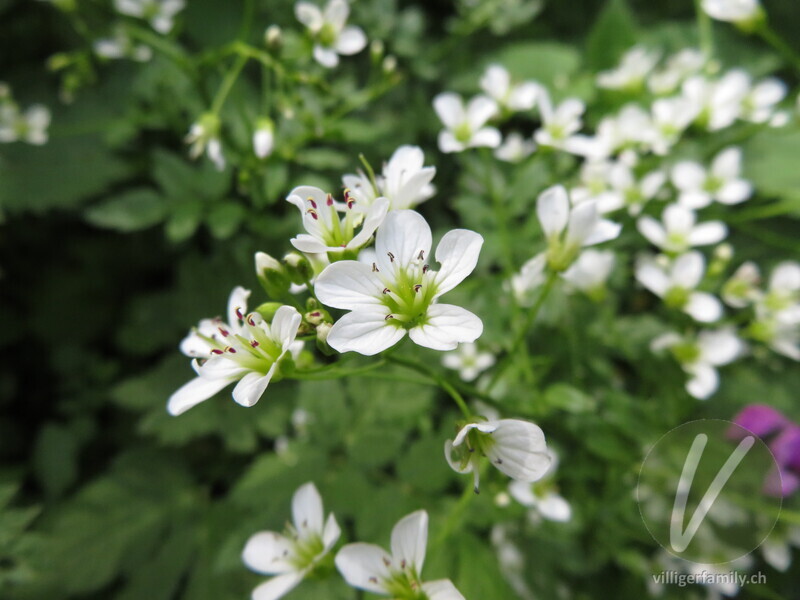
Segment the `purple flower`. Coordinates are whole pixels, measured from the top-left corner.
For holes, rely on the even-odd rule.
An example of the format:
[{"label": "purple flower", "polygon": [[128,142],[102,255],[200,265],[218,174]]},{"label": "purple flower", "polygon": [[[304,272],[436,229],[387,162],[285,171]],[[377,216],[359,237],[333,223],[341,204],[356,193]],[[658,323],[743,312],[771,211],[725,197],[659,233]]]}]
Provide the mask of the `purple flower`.
[{"label": "purple flower", "polygon": [[[743,428],[748,430],[757,436],[763,438],[773,433],[790,423],[780,412],[770,406],[761,404],[753,404],[747,406],[735,416],[733,422]],[[728,433],[728,437],[735,440],[739,440],[745,437],[742,431],[737,428],[732,427]]]}]

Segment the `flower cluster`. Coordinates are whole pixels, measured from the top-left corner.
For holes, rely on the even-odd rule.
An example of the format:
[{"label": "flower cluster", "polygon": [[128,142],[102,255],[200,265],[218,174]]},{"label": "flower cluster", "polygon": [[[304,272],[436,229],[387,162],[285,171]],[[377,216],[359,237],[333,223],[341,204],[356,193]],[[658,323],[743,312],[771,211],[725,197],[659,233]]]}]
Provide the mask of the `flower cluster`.
[{"label": "flower cluster", "polygon": [[6,83],[0,81],[0,143],[8,143],[20,141],[35,145],[44,145],[48,139],[48,130],[51,119],[51,114],[48,108],[40,104],[35,104],[22,111],[19,106],[14,100],[11,89]]}]

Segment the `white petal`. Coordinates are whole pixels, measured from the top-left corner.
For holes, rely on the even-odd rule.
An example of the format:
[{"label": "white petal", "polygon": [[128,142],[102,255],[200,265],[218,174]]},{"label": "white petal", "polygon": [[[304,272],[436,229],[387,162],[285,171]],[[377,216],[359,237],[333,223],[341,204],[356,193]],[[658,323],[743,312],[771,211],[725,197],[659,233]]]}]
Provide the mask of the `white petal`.
[{"label": "white petal", "polygon": [[483,333],[483,325],[481,320],[471,312],[457,306],[445,304],[434,304],[428,308],[425,324],[412,328],[409,332],[410,338],[419,345],[436,350],[454,350],[461,342],[473,342]]},{"label": "white petal", "polygon": [[299,234],[294,238],[289,241],[295,248],[301,252],[312,254],[325,253],[333,249],[312,235],[306,234]]},{"label": "white petal", "polygon": [[471,129],[474,131],[481,129],[486,122],[495,115],[498,109],[496,102],[487,96],[479,95],[470,100],[466,109],[466,117]]},{"label": "white petal", "polygon": [[598,214],[595,202],[591,201],[587,201],[580,204],[572,209],[569,218],[565,240],[568,246],[582,246],[586,240],[593,231],[598,221]]},{"label": "white petal", "polygon": [[502,142],[502,136],[498,130],[492,127],[484,127],[475,132],[472,136],[469,142],[469,147],[482,147],[497,148]]},{"label": "white petal", "polygon": [[373,266],[357,261],[339,261],[327,266],[318,277],[314,285],[314,290],[320,302],[331,307],[349,310],[368,308],[376,308],[381,306],[380,296],[383,289],[379,280],[373,272]]},{"label": "white petal", "polygon": [[274,340],[280,342],[283,350],[286,350],[291,343],[295,340],[302,318],[298,311],[294,307],[288,306],[281,306],[275,313],[270,329]]},{"label": "white petal", "polygon": [[788,293],[794,292],[800,290],[800,264],[789,261],[781,263],[774,268],[770,276],[769,285],[770,290],[773,290]]},{"label": "white petal", "polygon": [[[378,232],[375,246],[380,268],[392,272],[396,266],[405,267],[418,260],[421,252],[425,258],[429,255],[432,242],[431,229],[427,222],[419,213],[409,210],[392,211],[387,215],[383,224]],[[390,252],[394,259],[389,257]]]},{"label": "white petal", "polygon": [[330,346],[341,353],[354,351],[367,356],[371,356],[381,352],[397,343],[405,334],[405,330],[386,321],[387,310],[380,309],[367,311],[362,309],[348,314],[336,321],[330,331],[327,340]]},{"label": "white petal", "polygon": [[697,321],[706,323],[713,322],[721,318],[723,311],[722,305],[718,299],[711,294],[703,292],[693,292],[690,296],[687,304],[683,310]]},{"label": "white petal", "polygon": [[553,493],[549,493],[538,501],[537,508],[543,517],[551,521],[566,522],[570,520],[571,516],[571,506],[564,498],[557,494]]},{"label": "white petal", "polygon": [[247,304],[251,291],[240,286],[236,286],[229,297],[228,306],[228,322],[233,330],[237,332],[241,331],[241,326],[239,326],[240,319],[237,315],[237,310],[244,316],[247,312]]},{"label": "white petal", "polygon": [[650,259],[644,259],[637,262],[635,274],[637,280],[650,291],[660,297],[664,297],[670,286],[670,281],[668,276],[660,266]]},{"label": "white petal", "polygon": [[547,449],[544,434],[538,426],[530,422],[513,419],[501,419],[496,430],[491,434],[495,444],[486,452],[495,467],[513,479],[524,481],[536,481],[546,474],[553,459]]},{"label": "white petal", "polygon": [[460,152],[466,149],[463,143],[459,141],[451,131],[447,130],[442,130],[438,136],[438,145],[441,152],[446,153],[451,153]]},{"label": "white petal", "polygon": [[701,363],[692,366],[689,372],[692,377],[686,384],[686,388],[690,395],[698,399],[704,400],[711,396],[717,389],[719,384],[719,378],[716,370],[710,365]]},{"label": "white petal", "polygon": [[472,231],[463,229],[450,230],[443,236],[435,252],[435,258],[441,265],[440,270],[436,273],[435,282],[437,289],[437,296],[441,295],[454,288],[474,270],[484,241],[482,236]]},{"label": "white petal", "polygon": [[433,103],[434,109],[442,123],[449,129],[454,129],[466,120],[462,97],[457,94],[448,92],[439,94],[434,98]]},{"label": "white petal", "polygon": [[691,231],[688,237],[689,244],[693,246],[714,244],[723,240],[727,235],[727,228],[725,224],[720,221],[711,221],[699,224]]},{"label": "white petal", "polygon": [[248,371],[237,362],[233,360],[227,355],[214,355],[208,360],[201,365],[197,360],[192,360],[192,365],[197,374],[206,379],[213,380],[225,379],[229,382],[237,379]]},{"label": "white petal", "polygon": [[347,20],[350,10],[347,0],[329,0],[329,1],[323,12],[323,17],[325,21],[333,25],[337,31],[341,30],[344,26]]},{"label": "white petal", "polygon": [[529,110],[533,108],[539,95],[541,88],[538,84],[530,82],[526,82],[515,87],[508,100],[508,105],[510,109],[520,111]]},{"label": "white petal", "polygon": [[318,63],[328,68],[333,68],[337,66],[339,62],[339,56],[335,50],[321,46],[320,44],[315,44],[313,50],[313,56]]},{"label": "white petal", "polygon": [[324,25],[321,11],[316,5],[310,2],[301,1],[295,4],[295,16],[301,23],[314,32],[320,29]]},{"label": "white petal", "polygon": [[421,573],[425,558],[428,532],[428,515],[426,511],[420,510],[403,517],[393,528],[391,538],[391,548],[395,564],[414,566],[417,573]]},{"label": "white petal", "polygon": [[336,51],[342,55],[353,55],[363,50],[367,43],[367,39],[365,34],[361,28],[354,26],[347,26],[341,33],[336,44]]},{"label": "white petal", "polygon": [[679,195],[678,200],[679,204],[689,209],[695,210],[704,208],[711,204],[713,199],[710,193],[702,190],[695,190],[691,191],[685,191]]},{"label": "white petal", "polygon": [[618,237],[622,227],[621,224],[605,219],[599,219],[596,223],[592,231],[583,241],[583,246],[589,246],[609,241]]},{"label": "white petal", "polygon": [[670,232],[681,233],[689,233],[694,226],[696,219],[695,213],[683,206],[676,204],[670,204],[663,212],[662,218],[665,229]]},{"label": "white petal", "polygon": [[302,538],[315,535],[319,536],[322,532],[324,515],[323,510],[322,500],[316,487],[313,483],[309,482],[300,487],[293,496],[292,503],[292,512],[295,528]]},{"label": "white petal", "polygon": [[761,547],[762,554],[766,562],[775,569],[781,572],[785,572],[791,564],[792,560],[792,556],[789,544],[782,540],[770,541],[772,540],[766,540]]},{"label": "white petal", "polygon": [[335,544],[338,540],[341,534],[341,529],[332,512],[328,517],[324,527],[322,536],[325,552],[329,551]]},{"label": "white petal", "polygon": [[367,243],[375,231],[383,222],[389,209],[390,202],[387,198],[381,197],[376,199],[368,209],[360,230],[358,234],[346,245],[349,248],[357,249]]},{"label": "white petal", "polygon": [[470,460],[465,464],[462,465],[463,462],[454,460],[452,454],[454,445],[452,440],[445,440],[444,450],[446,461],[452,470],[461,474],[465,474],[473,471],[474,466],[472,460]]},{"label": "white petal", "polygon": [[276,600],[284,596],[301,582],[306,573],[302,572],[292,572],[283,574],[273,578],[255,588],[252,593],[251,600]]},{"label": "white petal", "polygon": [[248,568],[263,574],[274,575],[291,572],[295,569],[290,559],[294,554],[294,544],[291,540],[280,534],[267,531],[257,533],[250,537],[245,546],[242,556],[243,561]]},{"label": "white petal", "polygon": [[744,345],[741,340],[735,333],[734,328],[726,328],[714,331],[704,331],[699,334],[697,342],[700,349],[702,362],[705,362],[715,366],[719,366],[727,364],[736,359],[744,351]]},{"label": "white petal", "polygon": [[242,406],[250,407],[257,403],[266,389],[278,364],[273,364],[269,371],[266,375],[256,372],[251,372],[244,376],[235,387],[233,391],[233,399]]},{"label": "white petal", "polygon": [[678,163],[672,168],[671,179],[676,188],[683,191],[690,190],[697,190],[701,188],[705,182],[706,178],[706,172],[700,164],[690,161],[683,161]]},{"label": "white petal", "polygon": [[377,545],[362,543],[345,545],[337,554],[335,560],[336,567],[348,584],[354,587],[379,594],[384,594],[388,591],[382,583],[391,576],[387,563],[391,565],[391,556],[384,550]]},{"label": "white petal", "polygon": [[421,588],[429,600],[465,600],[464,596],[457,590],[452,582],[448,579],[444,579],[423,583]]},{"label": "white petal", "polygon": [[730,147],[720,152],[713,160],[711,168],[711,172],[718,177],[724,180],[729,180],[738,178],[741,168],[742,153],[740,148],[736,147]]},{"label": "white petal", "polygon": [[645,216],[638,219],[637,224],[637,228],[644,237],[655,246],[662,247],[665,243],[667,239],[667,234],[662,224],[655,219],[649,216]]},{"label": "white petal", "polygon": [[752,194],[753,188],[751,183],[745,180],[737,179],[727,182],[716,194],[716,198],[718,202],[729,205],[741,203],[749,198]]},{"label": "white petal", "polygon": [[696,251],[690,251],[676,258],[671,269],[671,279],[672,283],[686,289],[695,289],[702,279],[705,269],[705,260],[702,254]]},{"label": "white petal", "polygon": [[532,507],[537,505],[538,499],[536,495],[534,494],[531,482],[527,482],[515,480],[509,484],[508,489],[511,496],[522,505],[526,507]]},{"label": "white petal", "polygon": [[232,380],[226,379],[210,379],[198,377],[185,384],[170,396],[167,406],[167,410],[171,415],[176,416],[181,414],[196,405],[210,398],[232,382]]},{"label": "white petal", "polygon": [[490,64],[487,68],[480,80],[481,89],[487,94],[495,98],[502,98],[506,96],[510,88],[510,74],[503,66],[495,64]]},{"label": "white petal", "polygon": [[537,214],[543,230],[546,236],[559,234],[564,230],[567,225],[570,210],[568,196],[566,190],[563,186],[557,185],[544,190],[539,196],[537,200]]}]

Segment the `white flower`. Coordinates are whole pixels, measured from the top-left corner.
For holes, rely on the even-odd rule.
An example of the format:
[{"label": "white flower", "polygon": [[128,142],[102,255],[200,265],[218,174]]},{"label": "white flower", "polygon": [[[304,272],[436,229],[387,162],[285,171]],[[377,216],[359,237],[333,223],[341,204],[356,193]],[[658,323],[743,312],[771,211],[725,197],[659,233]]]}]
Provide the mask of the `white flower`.
[{"label": "white flower", "polygon": [[356,588],[382,595],[387,595],[393,598],[425,598],[429,600],[465,600],[449,579],[445,579],[422,583],[421,574],[425,558],[428,533],[428,514],[422,510],[410,514],[400,520],[393,528],[391,538],[391,554],[375,544],[360,543],[348,544],[337,553],[335,561],[337,568],[348,584]]},{"label": "white flower", "polygon": [[581,139],[575,136],[582,126],[582,116],[585,110],[585,106],[583,102],[575,98],[568,98],[554,108],[549,95],[546,90],[542,89],[540,94],[538,103],[542,124],[541,128],[534,133],[534,140],[541,146],[546,146],[564,150],[568,152],[576,152],[580,149]]},{"label": "white flower", "polygon": [[452,469],[459,473],[473,473],[475,493],[479,491],[479,461],[481,456],[487,457],[493,466],[511,478],[519,481],[532,482],[544,476],[550,465],[552,458],[547,448],[544,434],[540,427],[531,422],[514,419],[502,419],[465,424],[453,440],[446,440],[444,450],[445,458]]},{"label": "white flower", "polygon": [[338,65],[340,55],[353,55],[363,50],[367,43],[367,38],[362,29],[356,26],[345,26],[349,15],[350,9],[346,0],[330,0],[323,11],[310,2],[300,1],[295,4],[295,14],[297,19],[308,28],[315,41],[313,52],[315,60],[325,67],[332,68]]},{"label": "white flower", "polygon": [[695,291],[705,275],[705,260],[700,252],[692,251],[675,258],[668,270],[649,257],[641,258],[636,264],[636,279],[653,293],[663,299],[667,306],[684,311],[697,321],[704,322],[714,322],[722,316],[722,305],[716,297],[709,293]]},{"label": "white flower", "polygon": [[671,178],[674,185],[680,192],[678,200],[681,205],[687,208],[696,209],[704,208],[714,201],[729,205],[741,203],[748,199],[752,193],[752,185],[747,181],[740,178],[741,171],[742,155],[741,149],[737,147],[731,147],[722,151],[714,158],[707,172],[700,164],[692,161],[683,161],[676,164],[673,168]]},{"label": "white flower", "polygon": [[702,76],[695,76],[688,79],[683,83],[681,90],[682,96],[695,107],[696,122],[710,131],[716,131],[730,126],[742,113],[743,102],[750,91],[750,79],[747,73],[739,69],[728,71],[719,81],[711,81]]},{"label": "white flower", "polygon": [[673,145],[679,141],[680,137],[687,128],[697,117],[700,107],[682,96],[671,98],[664,98],[656,100],[651,107],[651,126],[648,133],[647,145],[656,155],[663,156],[668,154]]},{"label": "white flower", "polygon": [[532,82],[525,82],[518,84],[512,84],[511,77],[508,71],[500,65],[492,64],[487,69],[481,78],[480,85],[483,91],[498,104],[500,108],[510,111],[525,111],[533,108],[541,89],[539,84]]},{"label": "white flower", "polygon": [[594,136],[581,141],[577,148],[577,152],[593,160],[599,160],[604,159],[622,150],[631,149],[638,149],[649,145],[653,136],[653,126],[650,114],[636,104],[628,104],[622,108],[618,114],[604,117],[598,125]]},{"label": "white flower", "polygon": [[636,46],[627,51],[616,68],[598,73],[597,78],[597,85],[602,88],[618,90],[628,90],[635,91],[642,87],[645,79],[653,69],[660,59],[660,52],[652,51],[640,46]]},{"label": "white flower", "polygon": [[658,337],[651,344],[651,348],[654,352],[669,349],[690,378],[685,385],[689,394],[698,399],[705,400],[715,392],[719,384],[719,376],[715,367],[730,363],[743,353],[745,346],[731,327],[710,331],[702,331],[696,339],[684,338],[674,333],[668,333]]},{"label": "white flower", "polygon": [[495,364],[495,359],[494,355],[488,352],[478,352],[478,348],[476,344],[472,343],[464,343],[459,345],[456,350],[446,353],[443,358],[442,363],[445,367],[458,371],[461,379],[468,382],[474,381],[479,374]]},{"label": "white flower", "polygon": [[513,132],[508,134],[502,144],[494,152],[495,157],[506,162],[515,163],[520,162],[532,154],[536,148],[536,144],[528,138],[523,136],[517,132]]},{"label": "white flower", "polygon": [[746,23],[757,19],[762,11],[759,0],[702,0],[701,7],[711,17],[717,20],[738,23]]},{"label": "white flower", "polygon": [[[383,221],[388,211],[389,201],[384,198],[379,198],[363,212],[355,210],[357,200],[345,189],[345,202],[335,202],[331,195],[318,188],[310,186],[299,186],[291,191],[287,201],[296,206],[300,211],[307,234],[300,234],[291,240],[292,245],[302,252],[313,254],[355,252],[370,241],[373,234]],[[339,213],[344,213],[343,217],[339,218]],[[355,231],[360,225],[360,231]]]},{"label": "white flower", "polygon": [[800,526],[794,525],[788,527],[786,531],[780,532],[776,529],[772,530],[769,536],[762,544],[760,548],[765,561],[778,571],[782,572],[786,572],[791,565],[792,561],[792,545],[796,548],[800,548]]},{"label": "white flower", "polygon": [[334,323],[327,339],[329,345],[340,352],[354,351],[366,355],[374,355],[392,346],[407,334],[418,345],[438,350],[453,350],[459,343],[475,341],[482,333],[483,325],[478,317],[461,307],[437,303],[439,297],[456,286],[474,270],[484,238],[477,233],[462,229],[452,230],[443,237],[436,250],[435,259],[442,267],[436,272],[428,264],[432,239],[430,227],[422,216],[412,210],[391,211],[376,234],[375,261],[371,266],[360,261],[339,261],[328,266],[318,277],[315,287],[317,297],[325,305],[351,311]]},{"label": "white flower", "polygon": [[208,157],[219,171],[224,170],[226,162],[222,152],[222,144],[219,138],[220,122],[218,117],[211,113],[206,113],[196,122],[191,127],[184,140],[190,146],[189,151],[189,155],[192,159],[196,159],[205,152]]},{"label": "white flower", "polygon": [[279,364],[287,352],[297,352],[303,343],[295,340],[302,316],[293,307],[283,306],[277,310],[270,325],[257,313],[246,314],[246,303],[251,291],[237,286],[230,295],[228,306],[228,324],[219,319],[204,319],[182,342],[180,348],[185,355],[193,358],[192,366],[198,376],[183,386],[170,397],[167,408],[171,415],[179,415],[199,403],[211,397],[231,383],[239,381],[233,391],[233,400],[244,406],[253,406],[261,397],[271,380],[276,380],[280,375]]},{"label": "white flower", "polygon": [[322,499],[313,483],[306,483],[295,492],[292,502],[293,526],[289,526],[286,534],[269,531],[264,531],[254,534],[247,542],[242,555],[243,560],[247,567],[259,573],[276,576],[255,588],[251,596],[253,600],[275,600],[285,595],[300,583],[305,576],[309,574],[324,556],[328,554],[340,537],[341,530],[333,514],[324,519]]},{"label": "white flower", "polygon": [[257,122],[252,141],[255,155],[262,160],[267,157],[272,153],[274,146],[274,124],[270,118],[263,118]]},{"label": "white flower", "polygon": [[653,244],[666,252],[675,253],[683,252],[692,247],[714,244],[719,242],[727,236],[727,226],[720,221],[710,221],[696,225],[696,214],[690,209],[678,204],[671,204],[665,209],[662,215],[663,223],[649,216],[640,217],[637,223],[637,227],[641,234]]},{"label": "white flower", "polygon": [[759,268],[752,262],[745,262],[740,266],[723,287],[722,292],[722,299],[730,306],[736,308],[744,308],[761,297],[758,287],[761,278]]},{"label": "white flower", "polygon": [[800,322],[800,263],[792,261],[785,261],[776,265],[771,274],[767,293],[759,300],[757,310],[768,312],[779,317],[783,322]]},{"label": "white flower", "polygon": [[537,255],[525,262],[518,273],[514,275],[508,283],[509,288],[518,304],[523,307],[531,307],[535,299],[533,293],[539,286],[543,284],[546,278],[545,273],[545,269],[547,265],[547,254],[543,252]]},{"label": "white flower", "polygon": [[552,483],[553,478],[558,464],[558,458],[552,450],[547,450],[551,457],[551,462],[544,476],[535,483],[519,481],[512,481],[509,485],[509,492],[514,499],[524,506],[530,508],[529,518],[534,521],[539,517],[552,521],[565,522],[571,520],[572,512],[570,504],[561,496],[557,492]]},{"label": "white flower", "polygon": [[663,68],[653,72],[648,79],[648,86],[651,92],[658,95],[670,94],[677,90],[681,83],[687,78],[700,72],[706,64],[706,57],[702,51],[692,48],[686,48],[675,54],[670,56]]},{"label": "white flower", "polygon": [[460,152],[468,148],[477,147],[486,147],[495,148],[501,144],[501,134],[496,128],[484,126],[497,112],[497,105],[488,97],[481,95],[472,98],[465,108],[462,97],[457,94],[448,92],[437,95],[434,99],[433,103],[436,113],[447,129],[440,132],[438,138],[438,144],[441,151],[445,153]]},{"label": "white flower", "polygon": [[431,182],[436,172],[436,168],[432,166],[424,167],[424,154],[421,148],[416,146],[404,145],[397,148],[383,168],[382,173],[376,176],[377,191],[369,178],[362,173],[355,175],[344,175],[343,180],[345,187],[351,190],[365,207],[370,205],[377,197],[386,197],[390,203],[390,210],[409,209],[429,199],[436,192]]},{"label": "white flower", "polygon": [[600,218],[595,202],[591,201],[583,202],[571,208],[566,189],[562,186],[554,186],[542,192],[537,199],[537,215],[548,243],[547,258],[549,267],[556,271],[563,271],[570,266],[579,253],[582,247],[598,244],[616,238],[621,230],[621,225]]},{"label": "white flower", "polygon": [[760,82],[751,88],[748,94],[743,98],[741,114],[742,119],[756,123],[765,123],[771,120],[776,114],[776,107],[786,96],[788,92],[786,84],[777,78],[771,77]]},{"label": "white flower", "polygon": [[578,258],[562,275],[563,279],[569,283],[572,287],[585,293],[592,297],[601,297],[605,289],[605,284],[615,265],[615,257],[613,251],[601,251],[593,249],[586,249]]},{"label": "white flower", "polygon": [[114,4],[116,9],[119,13],[147,20],[155,30],[162,34],[167,34],[172,28],[175,15],[183,9],[185,5],[185,0],[114,0]]},{"label": "white flower", "polygon": [[617,162],[609,169],[608,174],[609,191],[600,195],[597,200],[597,210],[603,214],[626,207],[630,215],[638,215],[642,210],[645,204],[656,196],[662,188],[666,180],[666,175],[661,171],[652,171],[637,181],[631,168],[622,162]]},{"label": "white flower", "polygon": [[48,108],[40,104],[31,105],[24,113],[20,113],[18,106],[10,102],[0,102],[0,142],[8,143],[18,141],[22,141],[34,145],[44,145],[48,140],[48,129],[51,119],[51,115]]},{"label": "white flower", "polygon": [[149,61],[152,57],[152,51],[150,47],[142,44],[135,44],[122,26],[116,26],[113,31],[111,37],[98,39],[93,44],[93,51],[99,56],[111,60],[127,58],[140,62],[144,62]]}]

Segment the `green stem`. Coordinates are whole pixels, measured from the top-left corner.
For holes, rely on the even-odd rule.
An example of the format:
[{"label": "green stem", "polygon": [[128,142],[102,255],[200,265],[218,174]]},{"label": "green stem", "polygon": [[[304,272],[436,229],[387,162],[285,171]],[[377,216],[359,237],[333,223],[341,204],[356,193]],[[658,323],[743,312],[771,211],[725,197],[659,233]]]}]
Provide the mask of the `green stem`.
[{"label": "green stem", "polygon": [[463,397],[455,387],[443,377],[432,369],[420,363],[407,359],[395,356],[388,356],[384,358],[389,362],[408,368],[429,377],[452,398],[467,419],[472,419],[472,414]]},{"label": "green stem", "polygon": [[[476,490],[469,484],[464,490],[456,505],[449,511],[448,516],[439,534],[432,543],[432,550],[438,549],[450,536],[463,519],[463,515],[472,500],[477,494]],[[475,468],[479,468],[476,464]]]},{"label": "green stem", "polygon": [[518,329],[517,333],[507,354],[500,363],[491,380],[488,389],[491,390],[496,384],[503,373],[514,359],[517,353],[524,342],[529,330],[533,324],[541,308],[558,278],[558,273],[552,271],[549,275],[535,303],[529,311],[522,327]]},{"label": "green stem", "polygon": [[800,58],[794,49],[765,22],[755,32],[759,37],[779,53],[789,63],[800,72]]},{"label": "green stem", "polygon": [[710,16],[702,9],[702,0],[694,0],[698,31],[698,35],[700,48],[707,62],[711,59],[714,51],[713,32],[712,22]]},{"label": "green stem", "polygon": [[222,108],[226,99],[230,92],[238,77],[248,60],[247,55],[239,55],[236,60],[233,66],[226,75],[212,103],[211,111],[214,115],[218,115]]},{"label": "green stem", "polygon": [[197,81],[197,74],[189,57],[183,51],[181,47],[169,42],[166,38],[155,34],[150,30],[134,25],[129,25],[127,30],[131,37],[140,41],[150,46],[174,62],[180,68],[186,72],[193,80]]},{"label": "green stem", "polygon": [[339,364],[328,367],[304,371],[296,371],[287,375],[293,379],[315,381],[319,380],[340,379],[352,376],[357,376],[382,367],[386,365],[386,360],[379,360],[372,364],[361,367],[348,370],[342,370],[337,368]]}]

